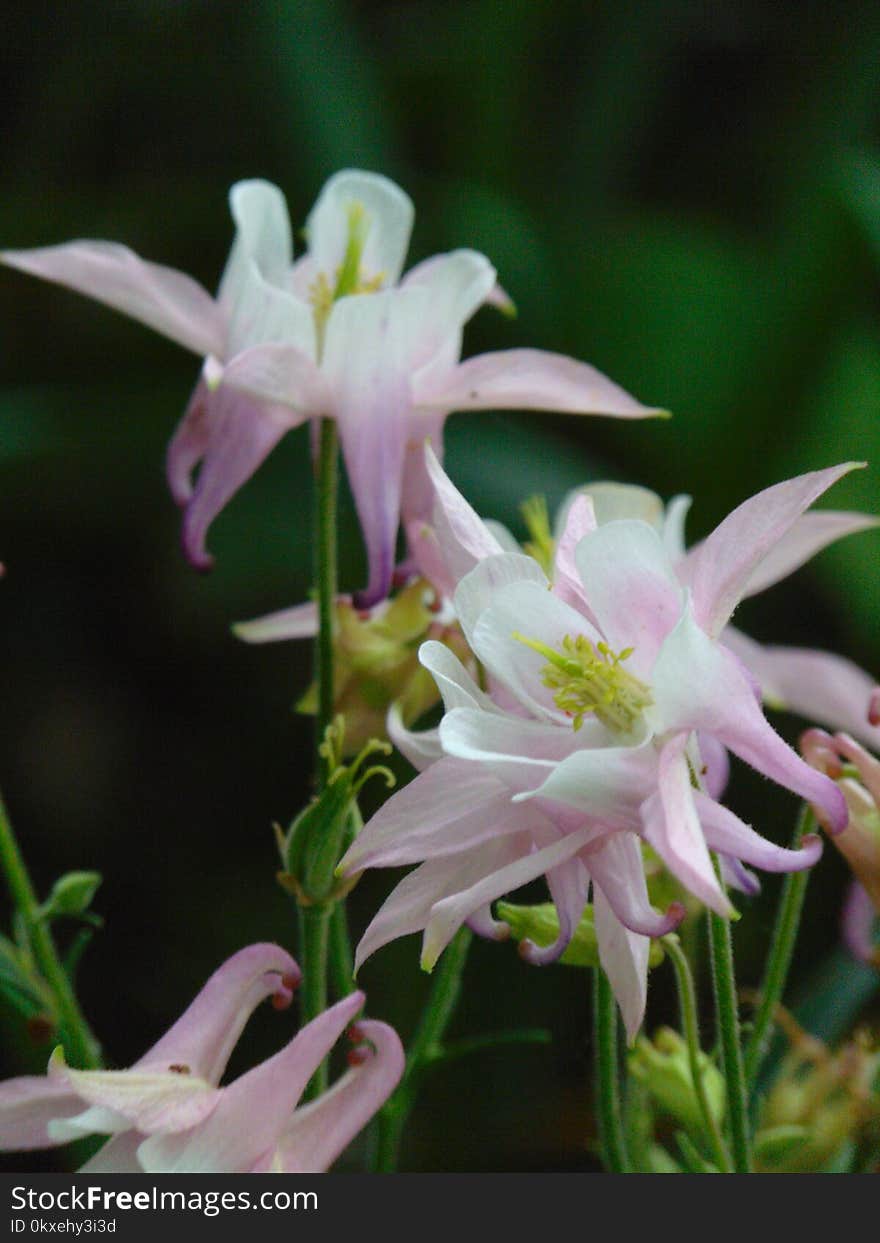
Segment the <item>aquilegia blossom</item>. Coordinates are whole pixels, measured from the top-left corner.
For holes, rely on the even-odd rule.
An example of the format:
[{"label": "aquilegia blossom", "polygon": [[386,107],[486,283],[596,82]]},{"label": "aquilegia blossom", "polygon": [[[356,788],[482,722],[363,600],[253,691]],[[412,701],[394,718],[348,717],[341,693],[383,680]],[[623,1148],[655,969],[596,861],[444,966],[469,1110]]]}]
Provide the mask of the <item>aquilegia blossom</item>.
[{"label": "aquilegia blossom", "polygon": [[501,933],[489,906],[503,892],[545,873],[559,913],[560,936],[556,946],[527,950],[533,961],[548,961],[562,952],[576,926],[592,883],[600,953],[632,1035],[642,1018],[648,937],[668,930],[680,912],[658,915],[647,903],[639,841],[647,841],[686,888],[718,913],[730,914],[731,906],[715,874],[709,851],[768,870],[790,870],[812,865],[822,848],[813,836],[795,853],[767,842],[717,801],[706,779],[709,754],[725,747],[778,783],[821,806],[835,830],[846,825],[846,803],[833,781],[808,766],[772,729],[762,714],[753,679],[718,638],[756,572],[800,515],[849,465],[800,477],[760,493],[734,511],[691,556],[679,576],[658,531],[641,520],[619,520],[597,525],[591,500],[581,497],[572,507],[556,551],[553,587],[534,558],[505,551],[429,456],[438,499],[432,536],[438,556],[455,581],[454,605],[469,644],[487,673],[489,693],[478,687],[449,650],[427,643],[420,659],[437,679],[447,709],[438,730],[419,736],[394,728],[402,747],[423,772],[376,814],[342,860],[344,871],[425,861],[396,888],[368,929],[358,951],[358,961],[392,938],[424,927],[424,961],[430,966],[463,920],[489,935]]},{"label": "aquilegia blossom", "polygon": [[629,417],[656,415],[588,365],[556,354],[527,349],[490,353],[459,363],[464,325],[484,302],[505,302],[490,261],[472,250],[459,250],[425,260],[400,279],[414,216],[410,199],[385,177],[349,169],[326,183],[306,223],[308,252],[293,264],[291,230],[285,199],[277,187],[260,180],[237,183],[229,195],[237,234],[215,299],[185,274],[144,261],[122,245],[90,241],[0,254],[5,263],[89,295],[128,314],[206,358],[203,373],[168,451],[168,475],[173,496],[184,508],[183,541],[189,560],[204,569],[212,563],[204,544],[209,524],[288,430],[310,418],[325,416],[337,420],[346,465],[368,551],[369,583],[361,603],[370,604],[386,596],[391,582],[398,524],[428,515],[429,494],[421,447],[427,436],[441,453],[443,424],[450,410],[528,408]]},{"label": "aquilegia blossom", "polygon": [[[50,1147],[92,1134],[110,1135],[108,1143],[82,1168],[88,1172],[320,1172],[327,1169],[393,1091],[403,1070],[403,1051],[395,1032],[385,1024],[365,1019],[350,1027],[364,1002],[363,993],[353,993],[309,1023],[280,1052],[226,1086],[218,1087],[229,1057],[251,1013],[264,998],[271,997],[277,1009],[287,1008],[301,976],[296,962],[279,946],[258,943],[237,953],[215,972],[179,1020],[145,1056],[127,1070],[83,1071],[67,1067],[60,1049],[53,1054],[46,1077],[26,1076],[0,1083],[0,1150],[17,1150]],[[350,1057],[352,1067],[326,1094],[297,1110],[297,1103],[312,1075],[347,1027],[357,1045]]]}]

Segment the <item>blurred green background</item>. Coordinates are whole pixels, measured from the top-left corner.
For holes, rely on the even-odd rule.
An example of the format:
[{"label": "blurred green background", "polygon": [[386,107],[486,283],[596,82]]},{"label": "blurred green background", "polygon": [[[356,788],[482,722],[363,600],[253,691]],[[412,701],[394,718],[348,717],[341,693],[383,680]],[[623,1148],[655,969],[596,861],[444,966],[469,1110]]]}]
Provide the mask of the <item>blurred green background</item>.
[{"label": "blurred green background", "polygon": [[[873,466],[839,484],[828,504],[877,510],[880,457],[878,6],[868,3],[614,3],[454,0],[264,2],[232,0],[82,0],[64,5],[7,4],[0,56],[0,246],[23,248],[85,235],[121,241],[214,287],[231,238],[226,189],[238,177],[265,176],[285,188],[294,220],[302,223],[325,177],[344,165],[379,170],[400,181],[418,208],[411,260],[462,244],[489,254],[520,311],[513,324],[485,310],[469,329],[465,351],[533,344],[587,358],[643,400],[675,411],[672,423],[638,425],[542,416],[453,416],[448,426],[448,469],[480,511],[518,526],[518,501],[539,490],[553,503],[579,481],[610,477],[695,496],[690,537],[702,536],[732,505],[776,479],[851,457]],[[41,889],[67,868],[96,867],[106,878],[95,906],[107,920],[81,967],[81,995],[115,1065],[129,1064],[165,1028],[222,958],[253,939],[293,940],[294,914],[273,880],[272,820],[287,822],[308,795],[311,724],[290,711],[307,680],[309,652],[297,644],[248,649],[230,637],[229,623],[303,599],[309,583],[309,474],[306,433],[292,434],[213,526],[214,572],[196,577],[179,554],[178,519],[163,482],[163,450],[188,397],[199,363],[164,340],[93,303],[8,271],[0,271],[0,556],[9,571],[2,587],[3,736],[0,781]],[[527,970],[508,947],[477,945],[455,1030],[469,1034],[513,1024],[550,1027],[554,1046],[477,1055],[435,1075],[408,1130],[404,1169],[595,1169],[589,1150],[587,981],[574,969]],[[825,553],[785,587],[742,609],[741,623],[756,637],[838,648],[880,676],[878,535],[861,536]],[[371,1012],[410,1032],[424,988],[414,939],[381,951],[362,973]],[[834,951],[845,870],[830,849],[811,884],[794,982],[807,989],[812,967]],[[738,810],[778,842],[787,839],[794,801],[737,771],[731,797]],[[756,984],[777,888],[772,878],[736,932],[742,982]],[[846,1022],[866,988],[863,974],[835,956],[818,1023]],[[7,1073],[42,1067],[48,1054],[7,1022]],[[354,893],[351,922],[360,931],[392,881],[380,873]],[[345,511],[343,585],[360,586],[364,564],[350,506]],[[272,1013],[255,1019],[251,1058],[278,1046],[292,1020]],[[673,1015],[668,967],[654,977],[648,1027]],[[9,1158],[8,1168],[36,1168],[36,1158]]]}]

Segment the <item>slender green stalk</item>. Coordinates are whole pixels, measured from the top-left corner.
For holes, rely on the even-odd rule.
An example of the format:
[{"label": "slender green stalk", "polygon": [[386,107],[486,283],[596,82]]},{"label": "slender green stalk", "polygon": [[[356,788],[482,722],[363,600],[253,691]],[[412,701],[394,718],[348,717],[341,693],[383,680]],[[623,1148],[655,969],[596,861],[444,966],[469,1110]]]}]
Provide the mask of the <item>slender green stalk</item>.
[{"label": "slender green stalk", "polygon": [[339,901],[334,904],[330,917],[329,936],[329,968],[334,992],[338,1000],[354,991],[355,986],[353,977],[354,971],[353,959],[348,929],[347,913],[344,901]]},{"label": "slender green stalk", "polygon": [[595,1093],[601,1152],[606,1171],[612,1173],[632,1173],[627,1150],[623,1124],[620,1092],[618,1056],[618,1020],[616,1003],[608,980],[603,970],[597,966],[594,970],[593,1010],[595,1049]]},{"label": "slender green stalk", "polygon": [[682,1026],[687,1044],[691,1074],[706,1129],[719,1170],[723,1173],[732,1173],[732,1164],[716,1117],[711,1107],[706,1089],[701,1061],[701,1053],[696,998],[693,978],[688,960],[675,936],[670,935],[663,938],[662,943],[674,967],[678,988]]},{"label": "slender green stalk", "polygon": [[[299,992],[301,1016],[303,1025],[315,1018],[327,1008],[328,955],[331,906],[322,904],[311,906],[299,905],[299,955],[304,977]],[[328,1078],[327,1063],[325,1059],[315,1072],[305,1094],[307,1100],[318,1095],[326,1089]]]},{"label": "slender green stalk", "polygon": [[747,1093],[741,1045],[730,921],[709,911],[709,939],[717,1023],[727,1095],[727,1106],[734,1173],[751,1173],[751,1159]]},{"label": "slender green stalk", "polygon": [[[318,610],[318,631],[316,639],[315,658],[317,689],[316,733],[318,747],[322,743],[326,729],[334,717],[334,652],[333,645],[336,595],[337,591],[337,550],[336,517],[338,475],[338,440],[335,421],[324,418],[320,424],[316,487],[315,536],[315,575]],[[318,755],[318,786],[322,789],[329,775],[328,760]]]},{"label": "slender green stalk", "polygon": [[390,1173],[396,1170],[402,1133],[416,1096],[421,1073],[436,1057],[460,996],[463,973],[472,938],[470,930],[462,927],[444,953],[408,1054],[406,1068],[400,1084],[379,1115],[375,1163],[376,1172]]},{"label": "slender green stalk", "polygon": [[[760,998],[755,1012],[752,1031],[745,1050],[745,1068],[746,1082],[750,1091],[754,1091],[761,1065],[769,1047],[776,1008],[783,996],[797,938],[810,869],[786,874],[784,882],[760,991]],[[793,833],[792,849],[798,849],[804,836],[815,828],[815,820],[809,804],[802,805]]]},{"label": "slender green stalk", "polygon": [[38,900],[4,803],[0,795],[0,859],[14,905],[23,919],[37,968],[53,995],[60,1029],[66,1046],[65,1051],[73,1065],[79,1069],[94,1069],[101,1065],[100,1047],[80,1009],[69,978],[60,960],[47,922],[40,916]]}]

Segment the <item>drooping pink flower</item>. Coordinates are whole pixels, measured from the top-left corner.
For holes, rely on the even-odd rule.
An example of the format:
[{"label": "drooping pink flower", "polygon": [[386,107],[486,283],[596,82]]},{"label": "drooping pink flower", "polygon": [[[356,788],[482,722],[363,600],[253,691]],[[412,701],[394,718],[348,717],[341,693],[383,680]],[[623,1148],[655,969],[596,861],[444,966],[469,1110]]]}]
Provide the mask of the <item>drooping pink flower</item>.
[{"label": "drooping pink flower", "polygon": [[442,428],[449,411],[500,408],[603,414],[631,418],[654,414],[585,363],[530,348],[491,353],[459,363],[464,325],[483,303],[506,303],[490,261],[475,251],[459,250],[423,261],[400,279],[414,216],[410,199],[385,177],[349,169],[326,183],[306,223],[308,251],[294,264],[288,208],[278,188],[264,181],[239,182],[229,194],[237,234],[215,299],[187,275],[144,261],[122,245],[90,241],[0,254],[2,262],[89,295],[133,317],[206,358],[203,373],[168,451],[168,475],[172,494],[184,509],[183,542],[188,558],[201,569],[212,564],[204,543],[210,523],[288,430],[310,418],[331,417],[338,423],[344,457],[368,552],[369,582],[361,603],[371,604],[388,595],[398,523],[425,516],[430,502],[421,446],[428,437],[442,454]]},{"label": "drooping pink flower", "polygon": [[[112,1137],[82,1169],[87,1172],[319,1172],[327,1169],[395,1088],[403,1069],[403,1051],[395,1032],[384,1024],[365,1019],[350,1027],[363,1004],[363,993],[354,993],[306,1025],[283,1050],[226,1086],[218,1086],[229,1057],[252,1011],[268,996],[278,1010],[288,1007],[301,975],[296,962],[279,946],[258,943],[238,952],[215,972],[183,1015],[149,1052],[128,1070],[79,1070],[67,1067],[60,1049],[52,1055],[47,1076],[26,1076],[0,1083],[0,1150],[24,1150],[54,1146],[95,1133]],[[351,1068],[328,1092],[300,1109],[296,1105],[313,1073],[348,1027],[358,1046]]]},{"label": "drooping pink flower", "polygon": [[468,642],[487,674],[488,693],[474,682],[451,653],[428,642],[419,657],[437,681],[447,711],[438,729],[418,736],[392,721],[395,739],[421,772],[408,788],[393,796],[360,834],[342,862],[347,874],[374,866],[422,865],[400,883],[373,921],[358,949],[358,962],[393,937],[424,928],[424,961],[429,967],[462,921],[489,935],[504,935],[490,913],[494,898],[544,873],[560,915],[560,937],[555,947],[525,949],[534,961],[552,961],[567,945],[592,885],[601,958],[615,989],[630,1034],[637,1030],[644,1007],[648,937],[669,929],[680,912],[657,915],[647,903],[639,842],[647,841],[686,888],[720,915],[732,910],[713,868],[710,849],[735,861],[782,872],[812,865],[822,848],[814,836],[796,853],[772,845],[715,800],[706,783],[708,752],[726,747],[775,782],[822,806],[837,831],[846,824],[846,803],[833,782],[807,765],[768,725],[749,673],[718,639],[758,568],[804,511],[849,465],[800,477],[759,494],[731,513],[684,566],[676,566],[658,531],[643,521],[624,519],[598,525],[587,497],[573,505],[557,547],[552,585],[533,558],[504,550],[428,454],[437,496],[432,538],[455,588],[454,605]]}]

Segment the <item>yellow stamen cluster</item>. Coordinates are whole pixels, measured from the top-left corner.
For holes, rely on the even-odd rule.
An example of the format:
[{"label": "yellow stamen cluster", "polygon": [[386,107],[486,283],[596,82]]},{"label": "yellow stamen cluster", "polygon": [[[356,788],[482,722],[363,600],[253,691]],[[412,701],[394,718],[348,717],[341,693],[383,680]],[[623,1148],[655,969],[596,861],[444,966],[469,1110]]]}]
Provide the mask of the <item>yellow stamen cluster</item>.
[{"label": "yellow stamen cluster", "polygon": [[574,730],[580,730],[586,716],[593,715],[608,728],[617,733],[629,733],[644,711],[653,701],[649,687],[621,666],[633,652],[632,647],[615,654],[605,642],[594,643],[584,635],[564,637],[560,652],[541,642],[514,632],[513,637],[544,656],[548,662],[542,671],[543,684],[554,691],[553,701],[562,711],[571,716]]},{"label": "yellow stamen cluster", "polygon": [[552,535],[546,499],[539,494],[525,500],[520,507],[530,539],[523,546],[525,552],[536,560],[548,576],[552,576],[555,551],[555,542]]}]

